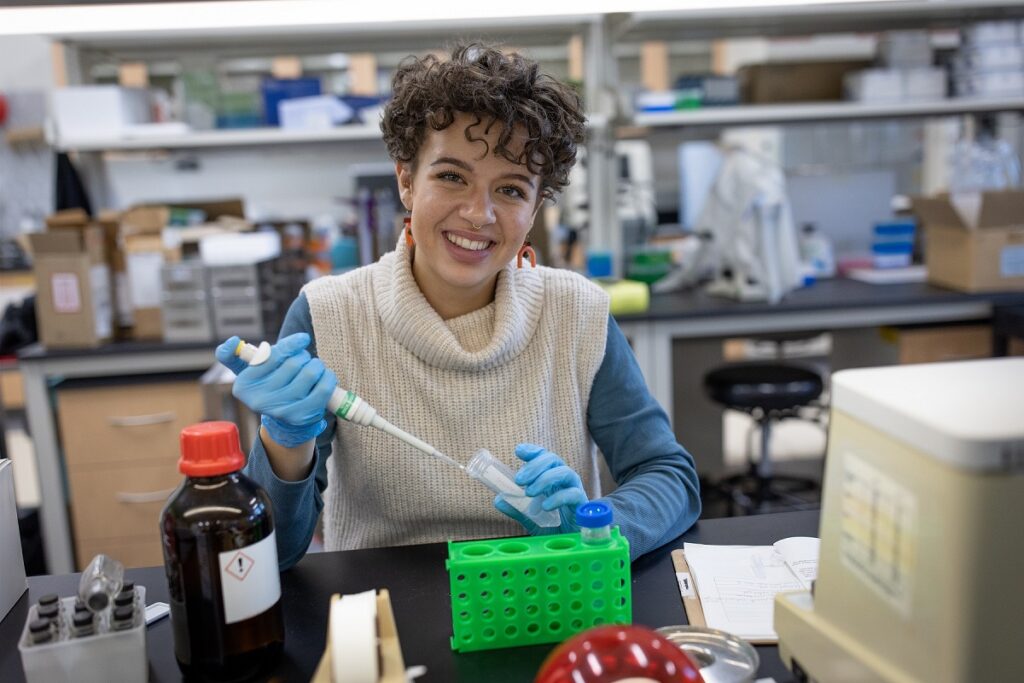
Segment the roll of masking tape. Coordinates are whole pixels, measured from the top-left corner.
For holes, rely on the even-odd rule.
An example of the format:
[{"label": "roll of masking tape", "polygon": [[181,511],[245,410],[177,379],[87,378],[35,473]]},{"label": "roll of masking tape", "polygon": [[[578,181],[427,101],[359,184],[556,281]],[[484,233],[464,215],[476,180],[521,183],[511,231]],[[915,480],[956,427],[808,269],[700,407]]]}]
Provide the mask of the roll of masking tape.
[{"label": "roll of masking tape", "polygon": [[604,289],[609,296],[609,312],[614,315],[645,312],[649,308],[650,298],[650,292],[647,283],[629,280],[619,280],[613,282],[598,280],[596,282]]},{"label": "roll of masking tape", "polygon": [[331,674],[333,683],[377,683],[379,679],[379,645],[376,591],[372,590],[363,593],[342,596],[339,600],[332,601],[329,620],[331,656]]}]

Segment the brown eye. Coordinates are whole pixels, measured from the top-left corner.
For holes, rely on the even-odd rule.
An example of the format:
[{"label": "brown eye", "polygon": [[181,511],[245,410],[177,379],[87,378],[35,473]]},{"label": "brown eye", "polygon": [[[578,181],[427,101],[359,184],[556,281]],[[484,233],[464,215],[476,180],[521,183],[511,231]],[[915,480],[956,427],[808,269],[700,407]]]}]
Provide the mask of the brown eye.
[{"label": "brown eye", "polygon": [[514,186],[503,186],[499,191],[511,197],[521,199],[526,199],[526,193],[518,187]]},{"label": "brown eye", "polygon": [[462,176],[457,173],[450,171],[443,171],[438,173],[436,177],[441,180],[452,182],[460,182],[463,180]]}]

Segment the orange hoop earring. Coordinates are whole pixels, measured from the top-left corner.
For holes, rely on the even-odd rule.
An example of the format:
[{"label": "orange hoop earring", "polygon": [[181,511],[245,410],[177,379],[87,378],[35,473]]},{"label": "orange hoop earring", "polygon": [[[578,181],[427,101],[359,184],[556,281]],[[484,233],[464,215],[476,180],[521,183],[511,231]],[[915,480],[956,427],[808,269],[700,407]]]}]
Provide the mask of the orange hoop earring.
[{"label": "orange hoop earring", "polygon": [[523,243],[523,244],[519,250],[517,256],[517,268],[522,269],[523,267],[523,258],[528,258],[532,268],[536,268],[536,254],[528,240]]},{"label": "orange hoop earring", "polygon": [[414,240],[411,231],[411,216],[407,216],[403,218],[404,228],[405,240],[407,247],[411,249],[415,245]]}]

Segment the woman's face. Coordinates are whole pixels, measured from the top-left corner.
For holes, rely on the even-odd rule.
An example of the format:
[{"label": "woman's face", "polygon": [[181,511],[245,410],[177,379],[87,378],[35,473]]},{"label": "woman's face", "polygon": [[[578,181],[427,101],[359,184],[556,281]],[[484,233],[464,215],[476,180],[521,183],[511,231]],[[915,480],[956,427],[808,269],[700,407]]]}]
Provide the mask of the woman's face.
[{"label": "woman's face", "polygon": [[[486,132],[487,120],[475,125],[476,117],[459,112],[450,126],[440,131],[428,130],[415,162],[415,170],[400,162],[396,167],[403,205],[410,210],[415,249],[413,272],[419,286],[431,303],[437,305],[434,299],[451,297],[484,305],[491,300],[497,273],[515,256],[526,238],[539,205],[540,178],[521,165],[494,154],[500,132],[498,124]],[[515,157],[522,147],[522,137],[514,135],[509,149]],[[483,142],[466,140],[467,126],[472,137],[486,139],[489,149]]]}]

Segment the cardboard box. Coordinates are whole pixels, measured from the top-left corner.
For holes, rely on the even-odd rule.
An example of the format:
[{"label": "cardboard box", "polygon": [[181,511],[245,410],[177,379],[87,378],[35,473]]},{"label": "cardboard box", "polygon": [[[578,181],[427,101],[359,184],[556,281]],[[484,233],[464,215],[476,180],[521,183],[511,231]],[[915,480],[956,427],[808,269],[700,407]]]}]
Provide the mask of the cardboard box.
[{"label": "cardboard box", "polygon": [[233,198],[221,200],[169,202],[156,202],[137,205],[120,213],[120,232],[122,236],[141,234],[158,234],[171,223],[172,209],[191,209],[205,212],[207,222],[213,221],[223,216],[239,218],[244,218],[244,204],[242,200]]},{"label": "cardboard box", "polygon": [[895,356],[893,360],[901,364],[925,363],[985,358],[991,357],[993,341],[991,325],[951,325],[938,327],[883,327],[880,332],[883,340],[888,343]]},{"label": "cardboard box", "polygon": [[160,234],[137,234],[123,237],[125,253],[127,286],[132,313],[132,337],[138,339],[162,339],[162,320],[161,315],[162,293],[161,270],[165,262],[162,238]]},{"label": "cardboard box", "polygon": [[924,228],[925,242],[925,259],[930,283],[963,291],[976,292],[1008,290],[1024,290],[1024,190],[982,192],[977,206],[977,217],[965,219],[946,195],[912,198],[912,207]]},{"label": "cardboard box", "polygon": [[[143,204],[132,207],[119,214],[119,238],[123,248],[125,263],[124,276],[127,303],[131,311],[132,337],[139,339],[158,339],[163,337],[161,269],[165,263],[180,260],[181,239],[166,239],[166,231],[187,231],[197,229],[168,227],[178,209],[192,209],[204,212],[207,221],[214,221],[226,217],[244,219],[244,205],[241,199],[226,199],[195,202],[166,202]],[[175,245],[173,249],[168,249],[169,244]]]},{"label": "cardboard box", "polygon": [[62,230],[81,231],[90,226],[97,226],[103,231],[104,247],[104,258],[110,270],[114,318],[115,325],[119,327],[131,327],[131,309],[127,302],[127,287],[124,273],[125,267],[123,251],[118,240],[120,212],[103,211],[97,219],[91,219],[83,209],[67,209],[50,215],[44,220],[49,231]]},{"label": "cardboard box", "polygon": [[776,103],[843,100],[843,77],[848,73],[867,68],[871,62],[863,61],[824,61],[820,62],[797,62],[754,64],[741,67],[737,73],[742,101],[748,103]]},{"label": "cardboard box", "polygon": [[58,230],[30,235],[37,289],[36,311],[41,342],[48,347],[90,347],[99,345],[112,337],[112,303],[109,269],[104,259],[103,232],[99,227],[87,227],[81,230]]}]

